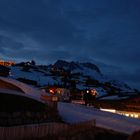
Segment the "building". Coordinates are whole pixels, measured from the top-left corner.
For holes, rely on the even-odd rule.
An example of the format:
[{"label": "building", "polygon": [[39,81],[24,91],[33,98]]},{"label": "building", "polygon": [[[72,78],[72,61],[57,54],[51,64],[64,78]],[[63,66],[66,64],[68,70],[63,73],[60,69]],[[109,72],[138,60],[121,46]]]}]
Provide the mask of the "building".
[{"label": "building", "polygon": [[15,65],[15,62],[13,61],[8,61],[0,60],[0,65],[7,66],[11,66]]},{"label": "building", "polygon": [[[49,98],[49,94],[46,93],[41,90],[18,81],[10,78],[0,77],[0,126],[5,126],[22,125],[27,124],[42,123],[58,121],[59,119],[58,111],[57,110],[57,101],[52,101],[51,99],[53,98]],[[45,97],[47,98],[42,98],[42,96]]]},{"label": "building", "polygon": [[64,101],[69,102],[71,99],[71,94],[69,89],[56,87],[54,86],[55,87],[50,87],[48,88],[48,92],[52,95],[57,96],[59,101]]},{"label": "building", "polygon": [[59,97],[60,97],[60,101],[70,101],[70,95],[71,97],[70,90],[63,88],[57,88],[56,91]]}]

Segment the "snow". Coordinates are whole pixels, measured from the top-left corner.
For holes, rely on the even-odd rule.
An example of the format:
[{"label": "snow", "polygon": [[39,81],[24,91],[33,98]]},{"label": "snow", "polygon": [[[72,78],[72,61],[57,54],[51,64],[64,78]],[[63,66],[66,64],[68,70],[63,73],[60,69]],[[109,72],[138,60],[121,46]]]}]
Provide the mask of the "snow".
[{"label": "snow", "polygon": [[42,72],[36,71],[35,72],[32,68],[30,71],[31,72],[28,72],[22,71],[20,67],[9,67],[11,68],[11,72],[13,76],[11,77],[16,78],[23,78],[32,80],[37,81],[40,86],[43,86],[49,83],[49,84],[53,84],[52,85],[57,82],[57,81],[52,78],[54,77],[49,76],[51,77],[47,76],[45,76],[43,75],[47,73],[43,71]]},{"label": "snow", "polygon": [[108,112],[101,111],[92,107],[88,107],[86,106],[69,103],[65,103],[59,102],[58,105],[58,109],[59,113],[64,121],[68,123],[73,123],[87,121],[96,119],[96,124],[97,126],[105,128],[114,130],[120,132],[126,133],[127,134],[131,134],[135,131],[139,129],[140,129],[140,120],[126,117],[127,116],[123,116],[116,114],[115,114]]},{"label": "snow", "polygon": [[93,88],[96,89],[97,93],[97,97],[99,97],[107,94],[105,90],[103,88],[99,87],[97,88]]},{"label": "snow", "polygon": [[13,90],[5,89],[0,89],[0,94],[8,94],[21,96],[33,99],[43,103],[45,103],[35,97],[27,94],[25,94],[21,92]]},{"label": "snow", "polygon": [[109,96],[101,98],[101,100],[117,100],[130,98],[128,96],[122,97],[117,96],[119,95],[115,95],[113,96]]},{"label": "snow", "polygon": [[[18,66],[13,66],[15,67],[9,67],[11,68],[11,72],[12,74],[11,78],[15,79],[19,78],[23,78],[36,81],[38,85],[38,86],[42,86],[58,84],[62,85],[63,84],[61,80],[62,80],[61,77],[55,75],[51,75],[49,70],[44,70],[41,68],[37,66],[36,65],[35,69],[33,68],[29,68],[31,69],[27,72],[22,70],[22,67]],[[81,68],[76,68],[73,70],[72,71],[73,75],[75,73],[81,73],[74,76],[73,76],[71,80],[73,80],[77,81],[76,86],[77,88],[81,90],[86,90],[84,89],[90,88],[90,84],[89,86],[85,85],[85,82],[87,78],[87,76],[91,77],[91,78],[96,80],[100,82],[100,83],[109,82],[115,87],[120,88],[121,88],[121,92],[122,90],[125,94],[125,91],[130,92],[132,91],[132,93],[126,93],[129,94],[133,94],[133,90],[127,89],[127,87],[125,87],[125,84],[121,82],[115,80],[111,80],[111,79],[104,76],[94,70],[91,69],[87,67],[82,66],[82,64],[77,63],[80,67]],[[96,96],[99,97],[105,95],[108,93],[102,86],[100,87],[92,85],[91,84],[91,88],[95,88],[99,94]]]},{"label": "snow", "polygon": [[2,80],[6,82],[14,85],[18,87],[27,95],[37,100],[42,102],[41,98],[40,100],[41,95],[46,94],[44,92],[36,88],[35,88],[23,83],[13,79],[9,78],[0,77],[0,80]]},{"label": "snow", "polygon": [[80,66],[83,68],[81,69],[75,69],[71,72],[74,73],[80,73],[86,76],[89,76],[98,80],[103,80],[103,77],[101,76],[102,75],[97,72],[89,68]]}]

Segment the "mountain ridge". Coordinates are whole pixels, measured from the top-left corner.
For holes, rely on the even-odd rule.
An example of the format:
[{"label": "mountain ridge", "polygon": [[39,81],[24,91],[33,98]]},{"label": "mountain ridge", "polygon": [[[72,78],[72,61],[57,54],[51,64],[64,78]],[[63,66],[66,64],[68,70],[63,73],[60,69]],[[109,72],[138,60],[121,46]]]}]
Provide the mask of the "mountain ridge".
[{"label": "mountain ridge", "polygon": [[121,96],[125,94],[126,95],[130,95],[134,93],[135,93],[135,89],[134,89],[130,87],[126,84],[120,81],[118,81],[114,79],[107,78],[106,76],[102,74],[102,72],[98,66],[94,64],[88,62],[84,63],[80,62],[76,62],[72,61],[70,62],[63,60],[59,60],[54,63],[55,64],[45,65],[37,65],[34,63],[30,61],[29,62],[19,63],[14,66],[11,67],[11,71],[12,75],[11,78],[17,79],[25,79],[24,82],[28,80],[31,80],[36,82],[36,86],[40,87],[49,86],[55,86],[60,87],[67,88],[71,90],[75,90],[75,89],[79,90],[92,89],[96,89],[99,94],[99,98],[100,96],[111,95],[116,95]]}]

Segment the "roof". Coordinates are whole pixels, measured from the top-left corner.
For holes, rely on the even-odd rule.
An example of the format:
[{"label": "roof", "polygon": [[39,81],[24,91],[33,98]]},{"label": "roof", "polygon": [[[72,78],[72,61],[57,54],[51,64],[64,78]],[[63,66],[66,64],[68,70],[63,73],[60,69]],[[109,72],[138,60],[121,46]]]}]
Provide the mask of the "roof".
[{"label": "roof", "polygon": [[[13,79],[9,78],[0,77],[0,80],[5,82],[12,86],[12,85],[18,88],[17,89],[19,88],[21,91],[20,93],[18,89],[17,91],[18,93],[19,95],[19,92],[23,97],[24,94],[29,97],[37,100],[41,102],[45,102],[41,100],[41,95],[46,94],[45,92],[34,87],[30,86],[26,84]],[[11,90],[11,88],[9,88],[8,86],[3,88],[7,89],[5,90]],[[12,94],[16,93],[14,92],[16,91],[12,92],[12,91],[8,93]]]}]

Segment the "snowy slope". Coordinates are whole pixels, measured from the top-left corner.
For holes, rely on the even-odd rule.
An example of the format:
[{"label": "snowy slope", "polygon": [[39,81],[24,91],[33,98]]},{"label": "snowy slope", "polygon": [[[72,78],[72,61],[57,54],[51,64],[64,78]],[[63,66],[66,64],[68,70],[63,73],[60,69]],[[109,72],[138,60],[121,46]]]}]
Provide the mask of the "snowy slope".
[{"label": "snowy slope", "polygon": [[29,66],[29,70],[25,71],[24,68],[24,66],[15,66],[11,67],[11,70],[12,76],[9,77],[12,77],[14,79],[23,78],[36,81],[37,82],[37,86],[56,85],[66,86],[69,88],[73,88],[71,83],[74,81],[75,81],[75,88],[82,90],[95,88],[99,94],[98,93],[98,97],[106,95],[109,93],[115,93],[113,94],[120,92],[129,93],[129,94],[134,92],[134,90],[124,83],[113,79],[111,79],[102,74],[101,70],[95,65],[91,63],[90,63],[68,62],[63,60],[58,60],[57,62],[51,65],[45,66],[37,66],[39,65],[33,66]]},{"label": "snowy slope", "polygon": [[42,72],[35,71],[32,69],[28,72],[22,71],[22,68],[20,67],[11,67],[11,71],[12,75],[11,77],[13,77],[15,79],[19,78],[23,78],[33,80],[38,82],[38,85],[42,85],[41,86],[45,85],[49,82],[51,84],[53,84],[57,81],[52,78],[53,77],[45,76],[43,75],[47,72],[42,73]]},{"label": "snowy slope", "polygon": [[65,122],[71,123],[87,121],[95,119],[96,120],[96,124],[97,126],[105,128],[114,130],[116,131],[125,133],[130,134],[135,131],[139,129],[140,129],[140,120],[138,120],[115,114],[107,112],[104,112],[96,109],[92,107],[88,107],[80,105],[59,102],[58,107],[59,113]]}]

